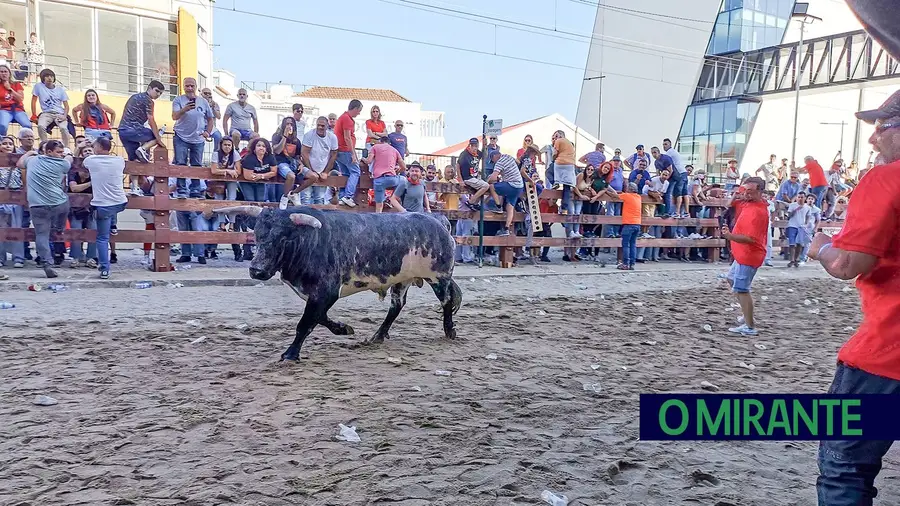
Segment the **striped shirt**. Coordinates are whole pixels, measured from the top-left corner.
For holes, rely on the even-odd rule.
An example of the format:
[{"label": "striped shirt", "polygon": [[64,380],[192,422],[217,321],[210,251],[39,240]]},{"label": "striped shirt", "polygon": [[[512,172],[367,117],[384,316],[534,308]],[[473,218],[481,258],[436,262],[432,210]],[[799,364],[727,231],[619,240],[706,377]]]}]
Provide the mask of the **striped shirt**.
[{"label": "striped shirt", "polygon": [[503,182],[509,183],[512,187],[519,188],[525,187],[521,175],[520,170],[515,159],[511,156],[507,154],[502,154],[495,164],[494,167],[494,173],[499,171]]}]

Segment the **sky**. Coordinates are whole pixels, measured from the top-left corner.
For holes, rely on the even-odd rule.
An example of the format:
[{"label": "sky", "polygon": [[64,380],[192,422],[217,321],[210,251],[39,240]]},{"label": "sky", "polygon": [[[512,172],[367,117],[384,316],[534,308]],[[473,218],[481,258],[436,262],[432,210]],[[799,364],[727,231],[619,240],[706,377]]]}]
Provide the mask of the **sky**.
[{"label": "sky", "polygon": [[[231,70],[240,81],[269,81],[278,83],[391,89],[429,110],[445,111],[445,140],[449,145],[480,133],[483,114],[509,125],[557,112],[574,123],[588,49],[588,40],[534,29],[538,27],[591,36],[596,10],[589,0],[492,0],[488,2],[468,0],[338,0],[313,2],[308,0],[218,0],[214,12],[214,68]],[[401,39],[397,40],[302,24],[295,21],[348,28]],[[522,29],[498,27],[486,17],[521,24]],[[427,5],[473,14],[427,12]],[[462,51],[418,44],[413,40],[466,49]],[[494,56],[494,53],[535,60],[531,62]],[[573,68],[548,65],[540,62],[553,62]]]}]

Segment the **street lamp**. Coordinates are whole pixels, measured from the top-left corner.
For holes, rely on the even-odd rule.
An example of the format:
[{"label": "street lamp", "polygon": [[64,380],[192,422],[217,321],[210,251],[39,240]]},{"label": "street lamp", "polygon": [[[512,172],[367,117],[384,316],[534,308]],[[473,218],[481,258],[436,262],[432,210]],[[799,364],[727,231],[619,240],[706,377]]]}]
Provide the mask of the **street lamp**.
[{"label": "street lamp", "polygon": [[820,122],[821,125],[837,126],[841,126],[840,147],[840,154],[843,159],[843,149],[844,131],[844,127],[849,124],[845,120],[840,122]]},{"label": "street lamp", "polygon": [[800,83],[802,75],[802,68],[803,60],[802,56],[805,31],[807,24],[811,24],[816,21],[822,21],[822,18],[808,14],[809,3],[797,2],[794,7],[791,17],[800,21],[800,34],[795,66],[796,71],[795,82],[795,110],[793,130],[793,137],[791,157],[791,162],[795,164],[796,158],[796,150],[799,108],[800,88]]},{"label": "street lamp", "polygon": [[588,77],[583,79],[583,81],[599,80],[598,103],[598,129],[596,138],[599,142],[601,140],[600,133],[601,129],[602,107],[602,80],[607,77],[604,75],[598,75],[600,76]]}]

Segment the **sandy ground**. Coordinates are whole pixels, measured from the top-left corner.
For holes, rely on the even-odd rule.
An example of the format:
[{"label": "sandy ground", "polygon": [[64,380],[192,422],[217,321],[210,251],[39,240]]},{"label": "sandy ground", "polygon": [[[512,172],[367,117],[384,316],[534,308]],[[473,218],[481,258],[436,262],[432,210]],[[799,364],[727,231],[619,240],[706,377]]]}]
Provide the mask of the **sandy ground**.
[{"label": "sandy ground", "polygon": [[[756,285],[761,335],[753,340],[727,334],[738,313],[716,279],[718,271],[517,278],[458,278],[466,299],[456,319],[461,340],[444,341],[432,292],[415,288],[387,343],[358,346],[379,324],[389,306],[364,293],[339,302],[329,315],[356,327],[356,336],[337,337],[319,327],[307,341],[299,365],[276,362],[289,343],[303,303],[284,286],[72,290],[59,293],[7,292],[18,308],[0,312],[4,377],[0,390],[0,504],[136,504],[483,505],[538,504],[544,488],[566,494],[574,505],[814,505],[816,443],[638,442],[638,393],[699,390],[700,381],[710,381],[726,392],[825,392],[833,374],[835,354],[859,319],[858,295],[815,269],[762,271]],[[900,452],[892,452],[878,481],[880,504],[900,504]],[[339,423],[356,426],[361,443],[335,441]],[[57,398],[57,406],[36,406],[31,402],[39,393]],[[583,384],[600,384],[601,393],[584,391]]]}]

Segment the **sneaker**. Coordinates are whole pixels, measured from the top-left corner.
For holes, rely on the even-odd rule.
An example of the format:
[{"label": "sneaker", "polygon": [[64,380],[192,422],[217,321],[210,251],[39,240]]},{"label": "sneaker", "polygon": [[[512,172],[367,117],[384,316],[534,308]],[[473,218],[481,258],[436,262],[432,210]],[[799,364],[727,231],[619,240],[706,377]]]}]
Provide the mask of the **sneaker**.
[{"label": "sneaker", "polygon": [[540,261],[546,263],[550,263],[551,261],[549,258],[545,256],[541,256],[540,259]]},{"label": "sneaker", "polygon": [[191,257],[187,256],[181,256],[174,262],[179,263],[190,263],[191,261]]},{"label": "sneaker", "polygon": [[136,149],[135,153],[138,160],[143,163],[151,163],[151,158],[148,152],[141,146]]},{"label": "sneaker", "polygon": [[14,262],[13,267],[19,269],[24,268],[24,263],[22,262]]},{"label": "sneaker", "polygon": [[100,279],[108,279],[110,274],[108,270],[104,270],[100,271]]},{"label": "sneaker", "polygon": [[729,332],[740,334],[746,336],[754,336],[758,334],[757,330],[749,327],[744,323],[737,327],[729,328]]},{"label": "sneaker", "polygon": [[141,261],[141,265],[144,266],[148,266],[151,264],[150,257],[145,255]]},{"label": "sneaker", "polygon": [[568,238],[573,239],[578,239],[583,237],[582,235],[577,232],[573,231],[568,237]]},{"label": "sneaker", "polygon": [[279,205],[279,209],[282,210],[286,210],[290,202],[290,197],[287,193],[281,197]]},{"label": "sneaker", "polygon": [[290,206],[294,206],[294,207],[302,205],[301,201],[301,197],[299,193],[290,193],[289,196],[289,202]]},{"label": "sneaker", "polygon": [[204,256],[200,256],[199,258],[198,256],[198,263],[202,265],[205,265],[207,262],[206,258]]},{"label": "sneaker", "polygon": [[234,261],[237,262],[243,262],[244,259],[242,253],[239,252],[234,254]]},{"label": "sneaker", "polygon": [[501,237],[505,237],[510,235],[510,231],[508,229],[504,228],[497,232],[496,236]]},{"label": "sneaker", "polygon": [[205,198],[203,194],[201,193],[191,193],[189,196],[189,198],[194,199],[203,199]]},{"label": "sneaker", "polygon": [[58,277],[58,275],[52,267],[48,264],[44,264],[43,269],[45,274],[47,278],[54,278]]},{"label": "sneaker", "polygon": [[112,264],[116,264],[117,262],[117,254],[115,253],[111,253],[110,256],[110,263]]},{"label": "sneaker", "polygon": [[342,197],[339,201],[339,203],[347,206],[352,208],[357,206],[356,202],[351,198],[349,197]]},{"label": "sneaker", "polygon": [[117,226],[113,225],[110,229],[110,235],[114,235],[113,236],[118,234],[118,230]]},{"label": "sneaker", "polygon": [[140,188],[136,187],[131,187],[130,191],[130,195],[135,196],[143,196],[144,194],[142,190]]},{"label": "sneaker", "polygon": [[480,211],[481,209],[481,205],[476,203],[474,203],[466,202],[466,206],[472,211]]},{"label": "sneaker", "polygon": [[217,260],[219,258],[218,255],[216,251],[210,251],[209,254],[209,258],[211,259],[215,259]]},{"label": "sneaker", "polygon": [[798,263],[800,264],[795,263],[795,267],[799,268],[800,267],[805,266],[807,262],[806,261],[802,261]]},{"label": "sneaker", "polygon": [[188,196],[189,195],[181,193],[183,194],[176,194],[176,199],[183,200],[188,198]]}]

